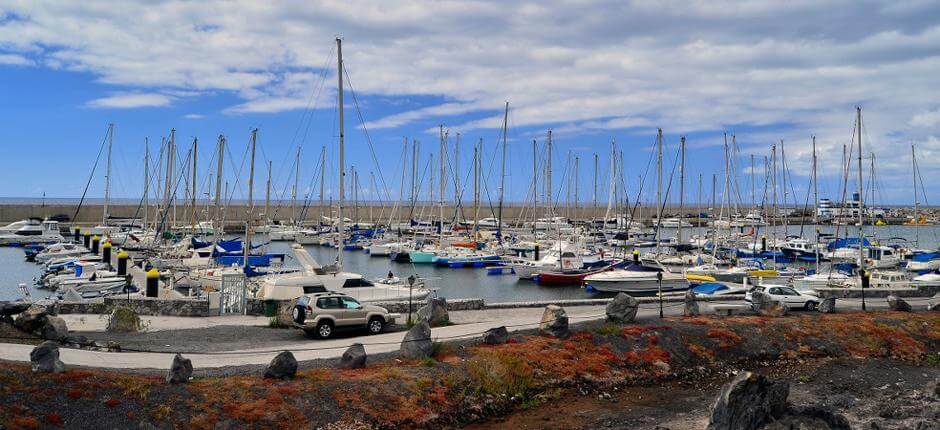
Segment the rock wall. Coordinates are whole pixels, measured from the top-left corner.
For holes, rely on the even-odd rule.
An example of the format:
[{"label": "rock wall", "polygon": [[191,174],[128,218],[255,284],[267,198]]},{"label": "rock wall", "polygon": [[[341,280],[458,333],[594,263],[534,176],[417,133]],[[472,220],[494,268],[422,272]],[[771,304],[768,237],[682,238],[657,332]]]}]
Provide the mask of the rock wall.
[{"label": "rock wall", "polygon": [[139,315],[201,317],[210,316],[209,302],[205,300],[191,299],[165,299],[141,297],[129,299],[115,296],[117,297],[107,297],[100,301],[88,302],[59,302],[59,313],[64,314],[70,313],[77,314],[101,314],[110,313],[116,305],[125,305],[134,309]]}]

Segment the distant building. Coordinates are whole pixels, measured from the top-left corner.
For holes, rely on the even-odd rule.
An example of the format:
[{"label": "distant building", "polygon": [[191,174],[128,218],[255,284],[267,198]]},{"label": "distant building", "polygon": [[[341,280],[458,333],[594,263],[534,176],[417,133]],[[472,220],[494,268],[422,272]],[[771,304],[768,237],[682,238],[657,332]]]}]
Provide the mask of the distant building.
[{"label": "distant building", "polygon": [[817,202],[816,213],[818,219],[823,220],[844,219],[853,220],[857,220],[861,210],[864,218],[883,218],[887,212],[885,208],[870,207],[862,203],[859,196],[859,193],[855,192],[850,199],[846,201],[844,205],[840,206],[829,199],[821,199]]}]

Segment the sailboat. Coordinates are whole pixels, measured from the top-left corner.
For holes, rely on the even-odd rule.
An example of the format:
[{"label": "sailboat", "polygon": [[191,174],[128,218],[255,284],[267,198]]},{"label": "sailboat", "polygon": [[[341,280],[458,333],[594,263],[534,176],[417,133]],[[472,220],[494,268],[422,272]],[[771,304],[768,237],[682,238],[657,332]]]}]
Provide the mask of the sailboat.
[{"label": "sailboat", "polygon": [[299,244],[292,244],[292,250],[302,268],[301,273],[292,273],[265,277],[256,296],[265,300],[290,300],[305,294],[327,291],[343,292],[362,302],[413,299],[422,299],[430,294],[430,290],[422,287],[413,288],[406,285],[378,285],[366,279],[361,274],[342,272],[343,246],[348,219],[344,215],[345,159],[345,148],[343,96],[343,85],[344,67],[342,57],[341,39],[337,38],[338,112],[338,153],[339,189],[336,221],[337,243],[337,256],[334,265],[322,266]]}]

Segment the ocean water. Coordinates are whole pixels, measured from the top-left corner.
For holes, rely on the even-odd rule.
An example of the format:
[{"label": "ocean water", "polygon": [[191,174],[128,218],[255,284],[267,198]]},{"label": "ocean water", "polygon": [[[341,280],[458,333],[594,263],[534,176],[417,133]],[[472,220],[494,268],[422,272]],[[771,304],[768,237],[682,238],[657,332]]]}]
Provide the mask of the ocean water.
[{"label": "ocean water", "polygon": [[[440,268],[433,265],[420,265],[396,263],[387,258],[370,256],[363,251],[344,251],[344,270],[363,274],[369,279],[385,277],[389,271],[402,278],[417,273],[429,280],[429,286],[438,290],[440,295],[449,298],[481,298],[489,302],[589,298],[597,296],[575,286],[541,286],[534,282],[518,280],[514,275],[489,275],[485,269],[465,268],[458,269]],[[24,261],[23,249],[0,247],[0,300],[10,300],[22,297],[18,285],[25,282],[35,298],[49,296],[47,291],[35,289],[34,280],[39,274],[40,266]],[[937,249],[940,244],[940,226],[882,226],[865,228],[866,236],[873,236],[882,243],[907,241],[909,247],[921,249]],[[337,249],[315,246],[308,246],[311,255],[322,264],[330,264],[336,257]],[[800,226],[789,226],[785,233],[783,227],[778,227],[776,233],[769,226],[758,230],[755,235],[775,236],[799,235]],[[857,227],[835,226],[819,226],[820,232],[845,234],[847,227],[850,237],[857,237]],[[291,255],[289,242],[272,242],[269,246],[269,252],[281,252]],[[703,228],[683,229],[683,238],[704,234]],[[812,238],[816,227],[808,226],[802,228],[804,237]],[[675,236],[675,230],[663,230],[663,237]],[[295,265],[293,259],[289,258],[285,265]]]}]

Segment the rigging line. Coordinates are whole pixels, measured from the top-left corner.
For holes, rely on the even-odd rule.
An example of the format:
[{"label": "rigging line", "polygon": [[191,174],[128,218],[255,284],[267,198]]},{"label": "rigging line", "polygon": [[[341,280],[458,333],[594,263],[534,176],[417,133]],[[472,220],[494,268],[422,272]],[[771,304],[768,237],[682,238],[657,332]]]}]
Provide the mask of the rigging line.
[{"label": "rigging line", "polygon": [[74,221],[77,217],[81,209],[91,183],[95,172],[98,165],[106,143],[107,143],[108,137],[111,132],[110,125],[108,131],[106,132],[101,144],[92,170],[87,181],[81,197],[80,201],[72,218]]},{"label": "rigging line", "polygon": [[343,65],[342,70],[350,90],[359,121],[369,147],[372,160],[374,162],[376,171],[378,171],[384,194],[386,195],[386,199],[390,199],[388,188],[382,172],[381,166],[376,156],[374,146],[363,116],[358,100],[357,94],[353,86],[346,67],[344,63]]}]

